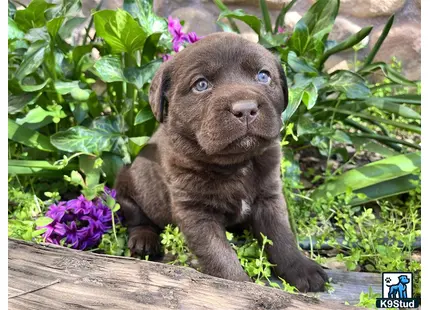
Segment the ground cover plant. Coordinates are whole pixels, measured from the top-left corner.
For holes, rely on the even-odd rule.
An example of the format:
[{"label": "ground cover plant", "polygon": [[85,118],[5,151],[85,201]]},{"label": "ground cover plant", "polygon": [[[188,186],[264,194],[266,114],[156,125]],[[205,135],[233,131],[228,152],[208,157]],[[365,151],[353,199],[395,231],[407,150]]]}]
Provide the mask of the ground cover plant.
[{"label": "ground cover plant", "polygon": [[[80,15],[81,1],[56,1],[34,0],[27,7],[19,10],[9,0],[8,21],[8,106],[9,236],[35,242],[51,242],[79,249],[115,255],[129,255],[126,229],[122,226],[112,185],[117,171],[122,165],[130,162],[145,145],[157,126],[148,103],[148,91],[151,80],[160,63],[199,39],[193,32],[183,33],[179,20],[162,18],[154,14],[150,0],[125,0],[122,10],[93,10],[89,23]],[[419,295],[420,263],[418,259],[421,222],[420,160],[420,102],[421,83],[407,80],[401,73],[401,64],[395,58],[391,64],[373,61],[394,21],[394,16],[390,17],[377,43],[365,58],[352,63],[353,69],[328,73],[325,63],[330,56],[345,50],[363,48],[373,27],[367,27],[341,42],[329,41],[328,37],[339,9],[339,0],[318,0],[290,32],[283,28],[284,15],[294,6],[295,0],[284,6],[275,22],[271,20],[264,0],[260,1],[262,20],[241,10],[232,11],[219,0],[214,0],[221,12],[217,24],[224,31],[239,32],[238,22],[246,23],[259,36],[259,43],[279,55],[287,76],[289,88],[289,104],[283,115],[285,125],[281,133],[284,156],[281,170],[291,223],[300,246],[323,265],[336,260],[350,270],[377,272],[398,270],[415,272],[415,294]],[[248,232],[240,235],[227,234],[246,272],[258,283],[280,287],[271,280],[271,268],[263,249],[272,242],[266,238],[262,249]],[[193,266],[195,261],[178,229],[169,225],[161,236],[165,251],[173,257],[171,262]],[[376,294],[364,292],[361,304],[371,305]],[[282,289],[292,292],[296,290],[283,281]]]}]

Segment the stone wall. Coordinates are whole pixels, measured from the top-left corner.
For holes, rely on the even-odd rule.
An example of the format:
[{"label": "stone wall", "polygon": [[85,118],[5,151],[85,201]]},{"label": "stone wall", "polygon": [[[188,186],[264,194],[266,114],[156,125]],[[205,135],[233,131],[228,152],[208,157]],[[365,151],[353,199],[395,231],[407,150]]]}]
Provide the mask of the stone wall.
[{"label": "stone wall", "polygon": [[[358,59],[363,58],[375,44],[387,20],[391,14],[396,14],[395,21],[389,34],[375,59],[390,62],[394,55],[402,62],[404,73],[409,79],[420,80],[421,68],[421,0],[341,0],[340,11],[330,38],[336,40],[341,40],[367,26],[373,26],[368,47],[358,52]],[[212,0],[154,0],[154,9],[158,15],[167,17],[172,16],[185,20],[185,31],[194,31],[199,35],[206,35],[220,30],[216,23],[219,12]],[[316,0],[298,0],[285,17],[285,27],[292,29],[296,23]],[[247,12],[261,17],[259,6],[259,0],[222,0],[231,9],[243,9]],[[332,56],[327,62],[328,69],[333,68],[344,68],[353,64],[353,52],[345,52],[340,55]],[[292,0],[267,0],[271,15],[272,21],[275,21],[280,9],[284,3],[288,3]],[[250,40],[256,41],[257,37],[249,27],[242,23],[237,22],[244,36]],[[82,0],[85,15],[89,15],[91,9],[95,8],[100,0]],[[122,6],[122,0],[104,0],[102,8],[114,9]]]}]

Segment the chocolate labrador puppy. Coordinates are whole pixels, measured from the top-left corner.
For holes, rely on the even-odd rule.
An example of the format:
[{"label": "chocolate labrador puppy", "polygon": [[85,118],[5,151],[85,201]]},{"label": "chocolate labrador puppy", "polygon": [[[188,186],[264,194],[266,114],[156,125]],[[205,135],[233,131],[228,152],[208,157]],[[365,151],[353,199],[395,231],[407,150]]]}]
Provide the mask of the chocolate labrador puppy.
[{"label": "chocolate labrador puppy", "polygon": [[133,254],[156,256],[161,250],[159,232],[169,223],[177,224],[184,235],[189,247],[197,257],[204,273],[223,278],[240,281],[250,281],[226,238],[226,231],[240,225],[249,225],[254,235],[258,238],[263,234],[274,242],[267,249],[270,261],[274,264],[276,273],[301,291],[322,291],[328,278],[322,268],[299,251],[289,225],[286,203],[282,193],[280,170],[281,153],[279,139],[282,124],[281,115],[287,104],[288,94],[285,75],[279,61],[266,49],[231,33],[215,33],[189,46],[161,65],[152,82],[149,99],[154,115],[161,124],[156,132],[131,165],[123,168],[117,177],[116,185],[117,195],[129,232],[128,246]]}]

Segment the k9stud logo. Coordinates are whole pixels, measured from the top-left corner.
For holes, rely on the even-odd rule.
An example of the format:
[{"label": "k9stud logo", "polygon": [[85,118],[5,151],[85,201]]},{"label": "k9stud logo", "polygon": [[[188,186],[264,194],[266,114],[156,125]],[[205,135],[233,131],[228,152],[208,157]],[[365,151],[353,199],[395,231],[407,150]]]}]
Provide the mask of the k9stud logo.
[{"label": "k9stud logo", "polygon": [[376,308],[418,308],[419,304],[419,300],[413,297],[413,277],[412,273],[408,272],[387,272],[382,274],[382,286],[383,298],[378,298],[376,302]]}]

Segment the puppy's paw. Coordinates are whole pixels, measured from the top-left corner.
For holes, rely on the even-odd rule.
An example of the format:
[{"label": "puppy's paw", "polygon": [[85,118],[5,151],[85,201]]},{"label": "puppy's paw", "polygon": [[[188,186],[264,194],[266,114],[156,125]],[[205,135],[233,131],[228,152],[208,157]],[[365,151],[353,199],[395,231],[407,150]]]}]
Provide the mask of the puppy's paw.
[{"label": "puppy's paw", "polygon": [[158,234],[153,231],[149,228],[143,227],[135,227],[129,231],[129,235],[128,246],[133,257],[142,257],[149,256],[149,259],[158,259],[162,257],[160,238]]},{"label": "puppy's paw", "polygon": [[291,266],[279,272],[280,277],[286,280],[289,284],[293,285],[301,292],[321,292],[325,290],[325,283],[328,282],[328,277],[322,267],[313,261],[304,256],[302,256],[295,261]]}]

